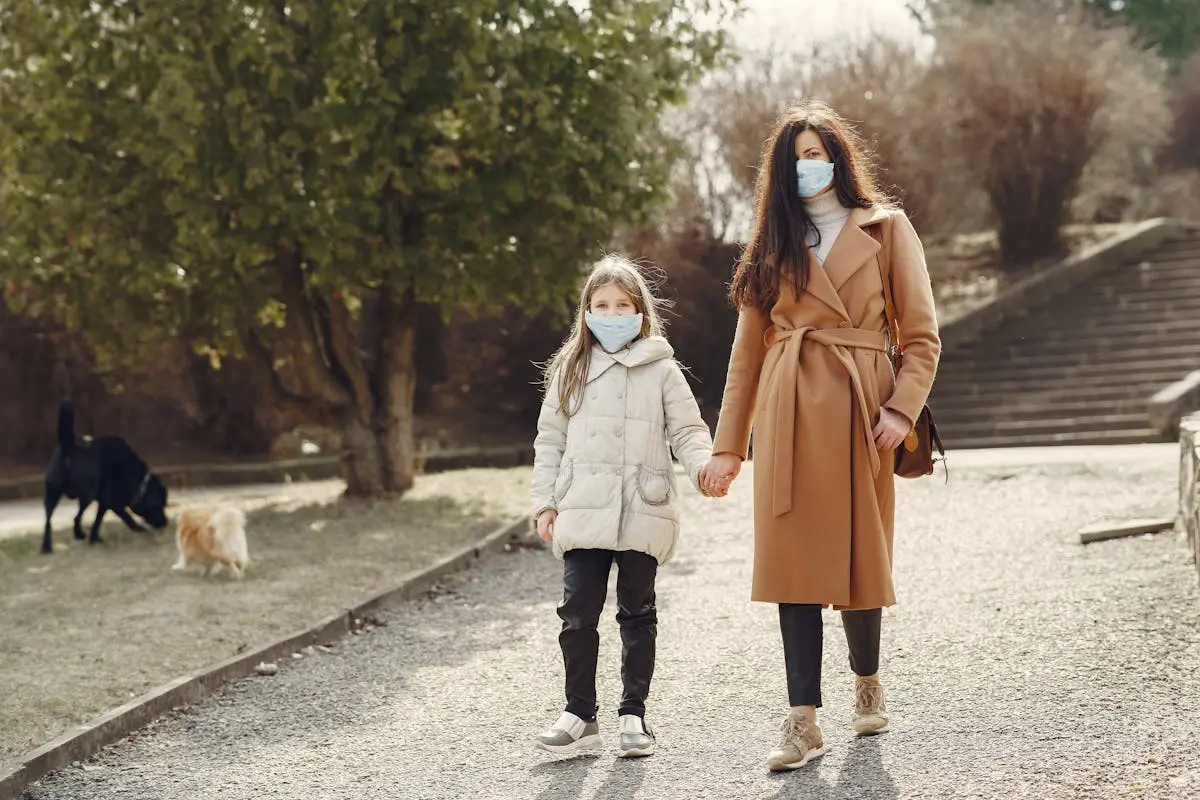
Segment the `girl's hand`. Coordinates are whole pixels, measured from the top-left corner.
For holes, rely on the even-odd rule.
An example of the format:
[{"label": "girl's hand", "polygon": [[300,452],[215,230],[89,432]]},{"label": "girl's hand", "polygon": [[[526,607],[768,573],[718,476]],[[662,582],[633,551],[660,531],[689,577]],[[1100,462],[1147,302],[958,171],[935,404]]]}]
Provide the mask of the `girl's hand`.
[{"label": "girl's hand", "polygon": [[742,459],[734,453],[720,453],[713,455],[700,472],[699,480],[701,488],[711,497],[723,497],[727,495],[730,485],[740,472],[742,465]]},{"label": "girl's hand", "polygon": [[552,528],[557,516],[557,512],[552,510],[546,510],[541,513],[537,519],[536,523],[538,536],[544,542],[550,543],[552,539]]},{"label": "girl's hand", "polygon": [[878,450],[891,450],[899,446],[911,429],[909,421],[902,415],[888,408],[881,408],[879,421],[873,430],[873,435]]}]

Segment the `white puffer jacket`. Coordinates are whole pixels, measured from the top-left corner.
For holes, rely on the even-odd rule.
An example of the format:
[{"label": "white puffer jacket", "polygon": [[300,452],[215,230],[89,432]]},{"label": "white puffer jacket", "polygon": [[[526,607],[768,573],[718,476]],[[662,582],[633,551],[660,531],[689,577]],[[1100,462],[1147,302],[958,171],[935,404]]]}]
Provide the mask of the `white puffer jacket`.
[{"label": "white puffer jacket", "polygon": [[580,409],[569,419],[558,408],[558,387],[550,387],[540,409],[531,496],[535,518],[546,509],[557,510],[552,547],[558,558],[573,548],[643,551],[664,564],[674,552],[679,534],[678,495],[671,452],[681,461],[693,485],[699,492],[699,472],[712,453],[712,440],[687,381],[673,357],[673,349],[664,337],[647,337],[612,355],[594,346]]}]

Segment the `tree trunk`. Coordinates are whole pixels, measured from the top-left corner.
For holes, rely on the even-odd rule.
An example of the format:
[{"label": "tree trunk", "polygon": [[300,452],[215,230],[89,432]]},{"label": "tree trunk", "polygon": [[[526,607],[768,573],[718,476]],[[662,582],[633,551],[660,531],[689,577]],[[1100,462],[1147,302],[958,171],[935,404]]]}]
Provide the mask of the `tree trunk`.
[{"label": "tree trunk", "polygon": [[402,492],[412,487],[415,475],[416,449],[414,415],[417,378],[415,336],[418,309],[410,291],[397,301],[390,293],[385,293],[381,307],[384,330],[380,367],[380,409],[383,419],[383,445],[392,491]]},{"label": "tree trunk", "polygon": [[351,411],[345,415],[342,425],[342,451],[341,460],[343,475],[347,485],[346,492],[348,496],[363,497],[380,496],[388,492],[383,449],[375,431]]},{"label": "tree trunk", "polygon": [[[388,295],[379,301],[382,339],[380,356],[372,380],[373,402],[346,409],[342,423],[343,448],[342,461],[348,496],[401,495],[414,485],[416,450],[414,418],[414,404],[416,381],[415,354],[415,306],[408,297],[398,302]],[[361,417],[360,409],[369,405],[373,410],[373,418],[368,422]]]}]

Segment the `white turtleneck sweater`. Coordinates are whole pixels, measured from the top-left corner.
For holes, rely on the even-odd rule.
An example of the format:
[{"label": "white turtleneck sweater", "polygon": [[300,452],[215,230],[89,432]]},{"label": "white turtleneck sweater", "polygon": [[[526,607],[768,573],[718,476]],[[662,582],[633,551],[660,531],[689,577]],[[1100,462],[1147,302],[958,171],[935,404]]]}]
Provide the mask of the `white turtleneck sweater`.
[{"label": "white turtleneck sweater", "polygon": [[809,246],[822,264],[849,217],[851,210],[841,205],[835,190],[831,189],[818,197],[805,201],[806,208],[820,234],[820,242],[816,245],[817,237],[815,231],[810,231],[806,239]]}]

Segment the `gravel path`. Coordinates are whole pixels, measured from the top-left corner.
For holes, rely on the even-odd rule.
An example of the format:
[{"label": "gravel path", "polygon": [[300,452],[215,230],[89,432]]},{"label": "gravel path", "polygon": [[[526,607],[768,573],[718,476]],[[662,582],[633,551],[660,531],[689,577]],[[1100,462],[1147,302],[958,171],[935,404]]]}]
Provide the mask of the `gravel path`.
[{"label": "gravel path", "polygon": [[[499,555],[454,581],[441,596],[389,612],[386,626],[287,665],[277,676],[243,681],[189,713],[165,720],[87,764],[49,777],[26,795],[32,798],[561,798],[1035,798],[1200,798],[1200,591],[1186,547],[1174,532],[1080,547],[1074,532],[1083,525],[1106,519],[1173,513],[1175,459],[1161,457],[1137,463],[959,466],[944,485],[940,479],[900,483],[896,576],[900,604],[885,614],[883,680],[889,688],[894,732],[869,740],[853,740],[848,723],[852,686],[837,614],[826,612],[825,704],[821,718],[831,753],[800,773],[772,777],[762,767],[786,703],[781,650],[774,608],[748,602],[750,556],[748,472],[725,501],[688,498],[681,555],[660,574],[659,664],[648,717],[659,733],[659,754],[647,760],[621,761],[612,756],[559,761],[533,750],[530,737],[558,715],[562,677],[554,609],[561,585],[560,565],[545,550]],[[619,648],[611,591],[601,634],[601,730],[614,747]]]}]

